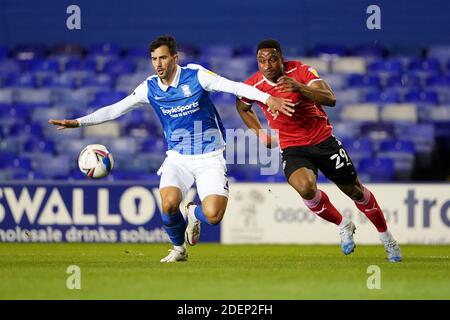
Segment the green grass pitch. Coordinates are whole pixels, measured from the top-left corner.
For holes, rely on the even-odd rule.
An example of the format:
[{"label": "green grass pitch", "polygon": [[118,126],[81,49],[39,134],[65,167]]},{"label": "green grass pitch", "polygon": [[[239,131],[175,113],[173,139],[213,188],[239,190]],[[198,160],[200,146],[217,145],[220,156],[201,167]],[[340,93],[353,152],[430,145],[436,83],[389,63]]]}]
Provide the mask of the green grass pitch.
[{"label": "green grass pitch", "polygon": [[[268,245],[225,245],[201,243],[195,247],[189,248],[189,261],[163,265],[158,260],[168,252],[169,244],[14,244],[0,243],[0,299],[214,299],[435,299],[450,299],[450,246],[401,246],[405,261],[399,264],[386,262],[382,246],[358,246],[354,254],[347,256],[342,255],[338,246]],[[79,266],[81,273],[81,290],[68,290],[65,281],[72,275],[65,273],[70,264]],[[373,275],[367,271],[370,265],[379,266],[381,288],[369,290],[367,286],[368,278]]]}]

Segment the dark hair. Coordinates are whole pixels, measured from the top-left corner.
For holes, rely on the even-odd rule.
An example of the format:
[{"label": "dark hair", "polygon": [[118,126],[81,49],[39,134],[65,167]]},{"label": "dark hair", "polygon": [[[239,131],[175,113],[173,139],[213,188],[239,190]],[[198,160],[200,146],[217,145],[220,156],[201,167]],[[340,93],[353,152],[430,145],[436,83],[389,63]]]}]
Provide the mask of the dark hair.
[{"label": "dark hair", "polygon": [[170,35],[165,35],[159,37],[150,43],[149,47],[150,51],[151,52],[164,45],[168,47],[169,49],[170,54],[173,55],[177,54],[177,48],[176,41],[174,37]]},{"label": "dark hair", "polygon": [[256,53],[261,49],[265,49],[270,48],[276,49],[282,56],[282,52],[280,44],[277,40],[271,39],[266,39],[262,41],[258,44],[258,45]]}]

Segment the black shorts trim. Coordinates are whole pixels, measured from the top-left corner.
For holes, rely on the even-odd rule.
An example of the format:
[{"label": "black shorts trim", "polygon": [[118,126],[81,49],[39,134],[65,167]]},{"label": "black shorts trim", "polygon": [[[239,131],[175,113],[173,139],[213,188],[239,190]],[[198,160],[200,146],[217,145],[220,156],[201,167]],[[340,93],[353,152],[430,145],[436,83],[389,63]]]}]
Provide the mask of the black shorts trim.
[{"label": "black shorts trim", "polygon": [[319,144],[312,146],[295,146],[286,148],[282,150],[283,168],[287,181],[292,173],[301,168],[306,168],[310,169],[317,175],[319,170],[330,180],[339,185],[345,185],[353,183],[357,177],[357,172],[346,150],[334,136],[330,136]]}]

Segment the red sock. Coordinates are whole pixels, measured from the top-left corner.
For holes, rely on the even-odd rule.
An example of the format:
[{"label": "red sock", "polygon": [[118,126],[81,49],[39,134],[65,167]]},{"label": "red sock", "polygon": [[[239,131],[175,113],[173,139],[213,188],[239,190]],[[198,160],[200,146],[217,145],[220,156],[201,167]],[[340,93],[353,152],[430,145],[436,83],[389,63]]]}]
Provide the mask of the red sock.
[{"label": "red sock", "polygon": [[316,194],[313,199],[309,200],[303,199],[304,202],[307,207],[319,216],[327,221],[331,222],[339,226],[343,218],[341,214],[337,210],[330,201],[327,195],[323,191],[317,190]]},{"label": "red sock", "polygon": [[371,192],[367,188],[363,187],[364,188],[363,192],[365,197],[359,201],[355,201],[355,204],[360,211],[364,213],[377,229],[380,232],[384,232],[387,230],[387,226],[385,218],[382,211],[379,206],[375,198]]}]

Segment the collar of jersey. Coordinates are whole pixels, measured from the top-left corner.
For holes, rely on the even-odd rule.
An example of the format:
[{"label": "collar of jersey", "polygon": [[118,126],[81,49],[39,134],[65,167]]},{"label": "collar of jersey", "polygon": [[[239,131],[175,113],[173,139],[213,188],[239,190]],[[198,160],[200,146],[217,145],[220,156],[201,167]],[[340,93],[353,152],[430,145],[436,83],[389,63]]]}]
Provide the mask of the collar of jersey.
[{"label": "collar of jersey", "polygon": [[176,88],[178,88],[177,87],[179,83],[181,72],[181,68],[178,64],[177,67],[176,74],[171,84],[168,86],[162,83],[162,82],[158,76],[158,84],[161,90],[165,91],[166,92],[170,86]]},{"label": "collar of jersey", "polygon": [[263,75],[264,76],[262,76],[265,81],[272,86],[276,86],[277,84],[272,82],[269,80]]}]

